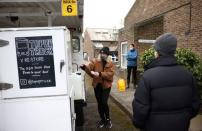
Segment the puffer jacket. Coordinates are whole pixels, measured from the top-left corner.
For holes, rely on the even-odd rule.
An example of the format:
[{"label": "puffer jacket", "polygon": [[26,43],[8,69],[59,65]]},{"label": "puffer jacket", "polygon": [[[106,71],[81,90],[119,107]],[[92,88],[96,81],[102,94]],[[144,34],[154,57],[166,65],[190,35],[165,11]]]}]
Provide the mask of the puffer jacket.
[{"label": "puffer jacket", "polygon": [[137,60],[138,54],[136,50],[135,49],[133,50],[128,51],[127,56],[127,66],[133,67],[137,66]]},{"label": "puffer jacket", "polygon": [[133,122],[135,126],[142,129],[142,131],[188,131],[189,125],[190,125],[190,121],[193,117],[197,115],[200,107],[200,100],[198,95],[195,81],[191,73],[190,73],[183,67],[177,64],[176,60],[174,56],[166,57],[162,56],[151,63],[148,67],[149,69],[145,71],[139,83],[136,91],[134,97],[133,104],[132,102],[133,110]]},{"label": "puffer jacket", "polygon": [[[108,88],[112,87],[113,78],[114,74],[114,65],[110,59],[108,59],[104,67],[103,68],[103,63],[99,57],[98,59],[94,59],[90,61],[90,63],[86,66],[85,71],[88,74],[93,78],[92,86],[95,88],[98,83],[101,83],[103,87],[104,88]],[[90,72],[92,71],[99,72],[99,77],[93,77],[93,76]]]}]

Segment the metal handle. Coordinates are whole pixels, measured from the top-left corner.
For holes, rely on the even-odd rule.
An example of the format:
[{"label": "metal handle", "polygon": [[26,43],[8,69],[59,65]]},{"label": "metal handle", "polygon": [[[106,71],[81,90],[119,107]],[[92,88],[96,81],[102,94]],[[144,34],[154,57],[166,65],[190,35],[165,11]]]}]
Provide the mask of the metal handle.
[{"label": "metal handle", "polygon": [[76,65],[77,69],[77,72],[79,67],[77,63],[73,63],[71,64]]},{"label": "metal handle", "polygon": [[0,90],[6,90],[12,88],[13,88],[13,84],[5,83],[0,83]]},{"label": "metal handle", "polygon": [[72,113],[72,120],[76,120],[76,113]]},{"label": "metal handle", "polygon": [[5,46],[9,44],[9,41],[4,40],[0,39],[0,47],[1,47]]},{"label": "metal handle", "polygon": [[65,64],[64,60],[61,60],[60,63],[60,72],[62,72],[62,69]]}]

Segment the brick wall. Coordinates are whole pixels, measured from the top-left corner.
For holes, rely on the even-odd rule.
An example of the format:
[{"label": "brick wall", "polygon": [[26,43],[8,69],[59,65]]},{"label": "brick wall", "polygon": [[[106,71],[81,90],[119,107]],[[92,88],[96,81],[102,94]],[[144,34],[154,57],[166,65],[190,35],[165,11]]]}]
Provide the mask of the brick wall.
[{"label": "brick wall", "polygon": [[[176,0],[178,1],[172,0],[136,0],[135,4],[133,6],[129,12],[125,19],[125,26],[124,28],[128,29],[141,26],[145,23],[153,23],[153,20],[160,19],[158,18],[163,18],[163,32],[171,32],[177,36],[178,40],[178,47],[190,48],[202,57],[202,16],[201,18],[202,10],[202,2],[199,0]],[[135,37],[139,35],[134,33]],[[147,36],[151,37],[156,35],[150,34],[152,36]],[[147,31],[147,27],[145,27],[145,31]],[[191,8],[191,16],[190,13],[190,6]],[[154,28],[154,32],[156,32],[155,30]]]},{"label": "brick wall", "polygon": [[188,41],[189,47],[190,47],[200,55],[202,59],[202,16],[201,18],[202,14],[202,4],[201,0],[192,0],[192,6],[191,23],[191,30],[189,42]]},{"label": "brick wall", "polygon": [[189,0],[136,0],[135,4],[133,6],[129,12],[125,19],[125,26],[128,25],[133,25],[141,22],[156,16],[161,15],[173,9],[178,7],[189,3],[191,1]]},{"label": "brick wall", "polygon": [[119,66],[121,63],[120,64],[121,60],[121,43],[124,42],[128,42],[128,46],[129,45],[134,43],[134,29],[132,28],[128,28],[130,29],[121,29],[120,28],[119,33],[118,37],[119,35],[118,42],[118,50],[119,54],[118,52],[119,58]]},{"label": "brick wall", "polygon": [[[192,0],[191,4],[189,5],[184,6],[180,8],[166,14],[165,13],[164,22],[164,32],[171,32],[175,34],[177,36],[178,40],[178,47],[183,48],[190,48],[195,52],[202,57],[202,17],[200,17],[200,16],[202,12],[202,2],[201,2],[198,0]],[[191,6],[191,11],[190,9]]]},{"label": "brick wall", "polygon": [[189,42],[188,41],[189,47],[190,47],[199,54],[200,54],[200,55],[202,59],[202,1],[200,0],[192,0],[192,8],[191,25],[191,30]]},{"label": "brick wall", "polygon": [[127,28],[123,29],[120,29],[119,34],[119,35],[118,41],[120,42],[127,41],[129,45],[130,44],[133,44],[134,42],[134,29],[132,28],[125,29]]},{"label": "brick wall", "polygon": [[[139,26],[131,28],[130,30],[123,30],[125,29],[120,30],[119,35],[119,52],[121,52],[121,45],[120,45],[122,41],[128,41],[128,44],[134,43],[135,45],[135,47],[138,51],[139,57],[137,58],[140,58],[142,53],[147,49],[151,47],[151,44],[142,43],[138,43],[138,40],[141,39],[148,39],[153,40],[157,37],[163,33],[163,18],[159,18],[155,20],[148,23],[145,23]],[[138,62],[139,63],[141,63],[140,59]],[[120,59],[120,56],[119,57]]]},{"label": "brick wall", "polygon": [[134,34],[135,38],[135,43],[137,46],[137,48],[139,56],[138,62],[139,68],[142,68],[141,65],[142,62],[141,62],[140,58],[144,52],[144,51],[148,49],[153,45],[149,43],[138,43],[138,40],[141,39],[154,40],[160,35],[163,33],[163,18],[159,18],[157,19],[152,21],[148,23],[146,23],[135,28],[136,32],[136,34]]},{"label": "brick wall", "polygon": [[175,34],[177,36],[178,40],[178,47],[183,47],[188,48],[188,42],[189,36],[184,34],[189,32],[190,15],[189,14],[190,9],[190,5],[187,5],[182,7],[172,11],[173,12],[168,12],[164,17],[164,32],[171,32]]},{"label": "brick wall", "polygon": [[[140,55],[141,55],[143,51],[151,46],[150,44],[143,44],[138,43],[138,39],[154,39],[165,32],[171,32],[177,36],[178,42],[178,47],[182,48],[190,48],[202,57],[202,1],[200,0],[145,0],[137,0],[125,18],[124,28],[120,30],[119,35],[119,52],[120,50],[120,43],[123,41],[128,41],[128,45],[134,42],[137,49]],[[141,62],[139,60],[139,65]],[[123,77],[126,73],[125,71]]]}]

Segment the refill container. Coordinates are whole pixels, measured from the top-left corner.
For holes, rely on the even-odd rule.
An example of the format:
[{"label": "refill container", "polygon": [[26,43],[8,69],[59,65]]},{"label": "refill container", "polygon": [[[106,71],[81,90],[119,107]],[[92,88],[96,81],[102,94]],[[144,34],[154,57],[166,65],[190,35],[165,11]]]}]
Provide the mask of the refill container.
[{"label": "refill container", "polygon": [[126,87],[125,80],[121,78],[120,78],[117,83],[118,90],[121,92],[125,92]]}]

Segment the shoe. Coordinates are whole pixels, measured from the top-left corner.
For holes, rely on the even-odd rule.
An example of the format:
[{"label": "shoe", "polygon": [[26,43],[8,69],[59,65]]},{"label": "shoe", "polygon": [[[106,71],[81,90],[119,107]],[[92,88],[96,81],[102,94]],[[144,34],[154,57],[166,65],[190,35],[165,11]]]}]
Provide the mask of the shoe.
[{"label": "shoe", "polygon": [[106,121],[105,128],[111,129],[112,128],[112,124],[110,119],[107,119]]},{"label": "shoe", "polygon": [[105,121],[101,120],[97,123],[97,128],[103,128],[105,124]]}]

